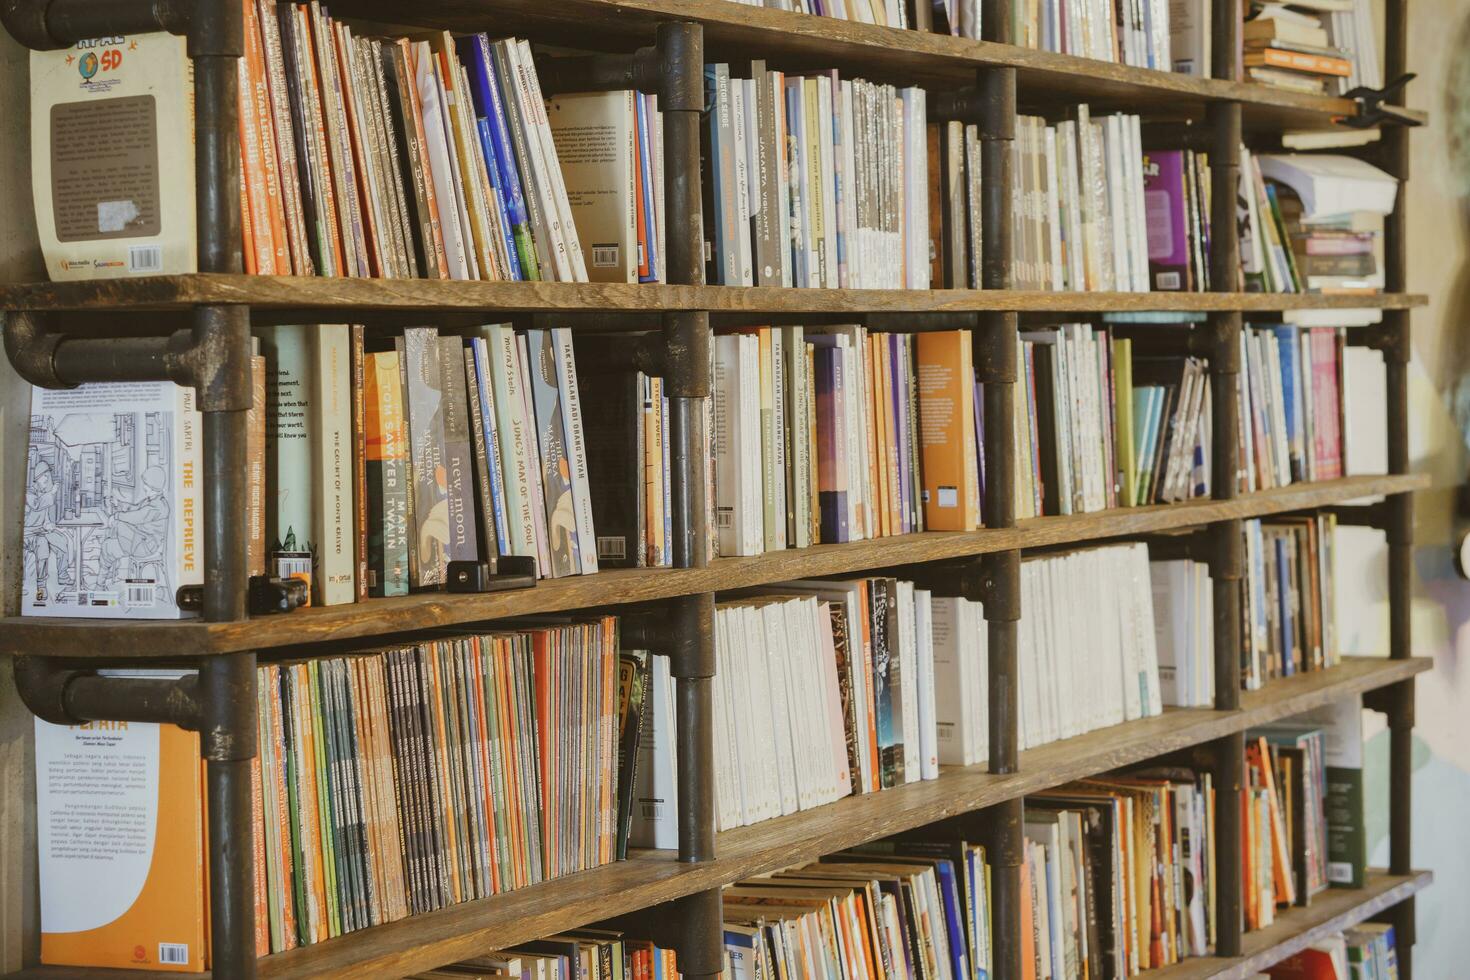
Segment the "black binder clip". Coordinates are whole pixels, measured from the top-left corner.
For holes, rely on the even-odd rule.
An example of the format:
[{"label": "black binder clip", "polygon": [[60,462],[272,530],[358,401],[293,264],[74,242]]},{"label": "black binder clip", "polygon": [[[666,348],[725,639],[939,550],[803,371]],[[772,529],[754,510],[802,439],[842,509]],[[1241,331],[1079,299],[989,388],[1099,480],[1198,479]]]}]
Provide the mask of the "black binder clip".
[{"label": "black binder clip", "polygon": [[446,590],[452,593],[484,593],[531,588],[536,585],[537,575],[536,559],[532,557],[500,555],[485,561],[460,560],[447,563]]},{"label": "black binder clip", "polygon": [[1405,73],[1381,88],[1376,89],[1363,86],[1358,86],[1344,93],[1344,97],[1358,101],[1361,107],[1356,115],[1339,118],[1339,122],[1351,128],[1366,129],[1385,124],[1413,127],[1421,125],[1423,120],[1404,107],[1390,104],[1385,101],[1395,95],[1417,76],[1413,73]]}]

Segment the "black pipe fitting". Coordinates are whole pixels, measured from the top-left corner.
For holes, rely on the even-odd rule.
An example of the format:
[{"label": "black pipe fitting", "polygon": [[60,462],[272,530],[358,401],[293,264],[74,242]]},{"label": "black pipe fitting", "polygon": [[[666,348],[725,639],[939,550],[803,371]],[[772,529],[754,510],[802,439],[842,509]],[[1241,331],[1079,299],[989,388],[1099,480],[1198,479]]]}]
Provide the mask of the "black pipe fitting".
[{"label": "black pipe fitting", "polygon": [[705,108],[703,26],[696,23],[670,22],[661,24],[657,28],[655,51],[657,55],[659,82],[659,107],[662,112],[687,112],[702,113]]},{"label": "black pipe fitting", "polygon": [[1019,340],[1017,333],[1017,315],[1013,313],[992,313],[981,317],[981,328],[977,333],[973,347],[973,356],[976,375],[979,381],[986,385],[997,384],[1014,384],[1018,379]]},{"label": "black pipe fitting", "polygon": [[659,94],[662,90],[661,62],[656,47],[643,47],[632,53],[601,54],[537,59],[537,71],[544,93],[550,95],[572,92],[597,91],[637,90],[646,94]]},{"label": "black pipe fitting", "polygon": [[16,688],[23,702],[37,717],[56,725],[76,725],[99,720],[172,724],[190,730],[199,730],[202,715],[199,679],[194,673],[178,678],[121,677],[102,676],[90,670],[79,670],[61,666],[52,658],[28,656],[15,657],[14,676]]},{"label": "black pipe fitting", "polygon": [[257,687],[256,656],[252,653],[238,653],[212,657],[203,662],[198,677],[198,684],[203,706],[201,749],[202,758],[214,762],[229,762],[253,759],[257,753]]},{"label": "black pipe fitting", "polygon": [[709,397],[712,391],[711,362],[712,337],[708,313],[699,311],[666,312],[663,321],[663,375],[669,397],[694,398]]},{"label": "black pipe fitting", "polygon": [[192,5],[180,0],[114,0],[100,4],[93,0],[0,0],[0,23],[21,45],[34,50],[52,50],[66,47],[81,40],[113,35],[166,31],[176,34],[186,34],[190,30]]},{"label": "black pipe fitting", "polygon": [[1020,576],[1020,550],[1013,550],[984,555],[982,561],[984,573],[981,594],[985,612],[985,618],[989,623],[1005,622],[1009,623],[1018,622],[1021,617]]}]

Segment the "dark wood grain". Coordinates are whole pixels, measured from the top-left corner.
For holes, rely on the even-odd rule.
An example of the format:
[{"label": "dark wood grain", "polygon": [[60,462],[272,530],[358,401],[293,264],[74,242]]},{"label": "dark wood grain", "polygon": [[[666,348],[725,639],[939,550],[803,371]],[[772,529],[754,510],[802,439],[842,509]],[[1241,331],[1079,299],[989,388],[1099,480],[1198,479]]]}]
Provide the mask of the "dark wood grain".
[{"label": "dark wood grain", "polygon": [[398,635],[415,631],[522,616],[662,600],[678,596],[948,560],[1018,548],[1027,549],[1160,532],[1234,518],[1246,518],[1319,507],[1365,497],[1410,491],[1428,486],[1428,476],[1369,476],[1280,488],[1223,501],[1206,500],[1025,520],[1015,529],[984,529],[973,532],[932,532],[774,552],[747,558],[719,559],[704,569],[628,569],[543,581],[533,589],[477,595],[434,592],[312,609],[230,623],[205,623],[199,620],[122,622],[64,618],[12,617],[0,620],[0,653],[42,654],[104,659],[195,657],[251,649],[293,648]]},{"label": "dark wood grain", "polygon": [[[259,960],[261,979],[307,977],[395,977],[650,906],[1019,797],[1285,718],[1353,694],[1395,683],[1431,668],[1429,659],[1396,660],[1348,657],[1338,667],[1274,681],[1263,690],[1244,693],[1240,711],[1168,710],[1161,716],[1116,726],[1022,753],[1020,772],[996,777],[980,767],[945,767],[938,779],[847,800],[719,835],[716,860],[702,864],[679,864],[670,852],[635,852],[629,861],[481,901],[466,903]],[[109,971],[65,971],[48,969],[23,973],[38,980],[98,980]],[[1313,914],[1354,893],[1329,892],[1303,913]],[[1277,945],[1290,941],[1281,930],[1269,934]]]},{"label": "dark wood grain", "polygon": [[931,86],[969,84],[980,66],[1017,68],[1018,97],[1023,106],[1043,107],[1085,101],[1095,106],[1198,120],[1208,102],[1241,101],[1248,129],[1317,129],[1333,127],[1337,118],[1357,113],[1356,103],[1339,98],[1293,93],[1260,85],[1199,78],[988,42],[896,29],[714,0],[428,0],[410,5],[393,0],[340,0],[332,11],[388,23],[518,35],[559,44],[588,47],[588,21],[598,23],[597,48],[625,49],[652,43],[655,25],[674,19],[702,23],[708,59],[737,63],[759,57],[779,69],[836,68],[875,80]]},{"label": "dark wood grain", "polygon": [[1326,937],[1358,924],[1422,891],[1433,882],[1432,871],[1416,871],[1409,875],[1391,875],[1381,870],[1369,870],[1363,889],[1331,889],[1313,898],[1310,906],[1279,911],[1272,926],[1244,935],[1242,956],[1228,959],[1205,958],[1188,960],[1174,966],[1149,972],[1149,980],[1246,980]]},{"label": "dark wood grain", "polygon": [[271,313],[372,312],[429,313],[462,311],[531,312],[535,311],[657,313],[669,310],[705,310],[718,313],[789,314],[944,313],[1001,310],[1052,312],[1234,311],[1263,312],[1310,309],[1408,308],[1423,306],[1428,298],[1415,294],[1384,294],[1369,296],[1327,296],[1306,294],[1050,292],[957,289],[947,290],[806,289],[774,287],[681,286],[650,284],[499,282],[232,275],[208,273],[113,280],[0,284],[0,308],[61,311],[180,310],[196,304],[242,304]]}]

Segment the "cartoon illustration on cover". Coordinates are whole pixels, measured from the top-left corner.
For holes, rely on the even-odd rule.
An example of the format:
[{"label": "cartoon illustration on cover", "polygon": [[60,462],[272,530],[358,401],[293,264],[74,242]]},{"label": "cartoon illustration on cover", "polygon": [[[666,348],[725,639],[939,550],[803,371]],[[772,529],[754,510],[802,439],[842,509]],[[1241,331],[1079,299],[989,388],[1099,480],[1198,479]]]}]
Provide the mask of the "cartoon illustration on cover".
[{"label": "cartoon illustration on cover", "polygon": [[74,614],[82,615],[100,608],[139,610],[173,606],[173,514],[168,492],[173,483],[173,414],[166,412],[32,415],[28,456],[24,534],[24,604],[30,608],[76,607]]}]

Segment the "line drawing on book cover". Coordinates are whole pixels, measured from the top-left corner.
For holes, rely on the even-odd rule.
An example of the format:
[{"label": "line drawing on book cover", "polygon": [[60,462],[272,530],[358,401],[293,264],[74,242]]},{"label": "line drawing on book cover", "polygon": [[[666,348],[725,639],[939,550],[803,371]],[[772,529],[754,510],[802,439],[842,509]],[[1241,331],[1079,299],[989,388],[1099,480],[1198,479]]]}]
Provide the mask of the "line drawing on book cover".
[{"label": "line drawing on book cover", "polygon": [[27,466],[24,536],[24,593],[33,605],[120,605],[137,608],[172,605],[174,599],[167,571],[172,566],[173,512],[167,493],[173,482],[173,414],[166,412],[103,412],[32,416]]}]

